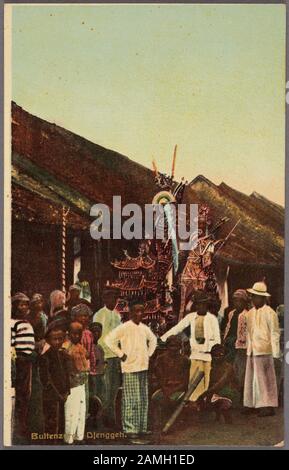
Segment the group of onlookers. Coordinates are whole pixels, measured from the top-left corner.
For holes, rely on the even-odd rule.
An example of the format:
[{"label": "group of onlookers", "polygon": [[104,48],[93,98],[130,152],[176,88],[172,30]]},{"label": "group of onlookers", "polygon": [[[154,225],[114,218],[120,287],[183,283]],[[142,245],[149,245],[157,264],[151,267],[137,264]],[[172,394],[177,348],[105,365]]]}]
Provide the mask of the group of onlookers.
[{"label": "group of onlookers", "polygon": [[181,400],[196,372],[201,371],[204,377],[191,394],[188,410],[199,412],[203,410],[215,410],[218,421],[223,416],[226,422],[232,422],[231,407],[243,405],[243,412],[248,414],[257,412],[260,417],[271,416],[278,405],[278,389],[276,377],[276,363],[280,358],[280,333],[277,313],[268,305],[270,295],[264,282],[258,282],[249,290],[239,289],[233,293],[233,308],[223,320],[221,327],[218,316],[209,311],[210,298],[205,291],[194,291],[192,311],[159,338],[144,322],[144,305],[140,301],[130,304],[130,320],[123,322],[119,313],[115,309],[117,299],[113,291],[106,289],[103,294],[103,307],[93,314],[89,301],[81,297],[76,285],[70,287],[68,298],[59,291],[55,291],[52,296],[52,307],[48,316],[44,312],[44,299],[39,293],[29,298],[23,293],[16,293],[12,299],[12,380],[15,391],[14,441],[22,442],[29,441],[32,433],[44,434],[46,438],[58,444],[63,440],[68,444],[85,441],[85,430],[89,427],[101,429],[116,429],[119,420],[118,403],[121,394],[121,425],[127,439],[134,443],[146,442],[151,432],[160,427],[163,419]]}]

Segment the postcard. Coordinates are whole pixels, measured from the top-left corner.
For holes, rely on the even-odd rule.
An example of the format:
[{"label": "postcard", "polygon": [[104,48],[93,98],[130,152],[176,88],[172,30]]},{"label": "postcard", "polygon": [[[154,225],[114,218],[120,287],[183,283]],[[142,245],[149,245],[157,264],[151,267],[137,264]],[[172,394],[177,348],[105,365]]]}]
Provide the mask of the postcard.
[{"label": "postcard", "polygon": [[286,12],[285,4],[143,3],[112,4],[16,3],[5,6],[5,150],[4,173],[5,226],[4,243],[4,446],[102,446],[195,446],[284,447],[285,314],[284,299]]}]

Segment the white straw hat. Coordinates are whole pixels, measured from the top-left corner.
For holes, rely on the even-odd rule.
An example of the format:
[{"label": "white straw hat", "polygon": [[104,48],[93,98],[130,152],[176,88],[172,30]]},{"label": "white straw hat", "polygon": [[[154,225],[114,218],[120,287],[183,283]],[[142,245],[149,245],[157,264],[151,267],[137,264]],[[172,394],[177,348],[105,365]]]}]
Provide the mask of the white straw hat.
[{"label": "white straw hat", "polygon": [[248,292],[252,294],[262,296],[269,297],[272,295],[267,292],[267,287],[265,283],[263,282],[256,282],[251,289],[247,289],[247,293]]}]

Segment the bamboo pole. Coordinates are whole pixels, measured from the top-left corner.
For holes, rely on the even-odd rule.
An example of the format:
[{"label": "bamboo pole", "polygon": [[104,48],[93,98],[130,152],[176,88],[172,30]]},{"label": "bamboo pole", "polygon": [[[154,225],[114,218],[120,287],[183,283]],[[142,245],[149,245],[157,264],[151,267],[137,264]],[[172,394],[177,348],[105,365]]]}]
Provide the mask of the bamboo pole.
[{"label": "bamboo pole", "polygon": [[192,394],[199,384],[204,377],[204,372],[198,369],[195,373],[190,382],[189,385],[188,389],[183,398],[181,402],[177,407],[173,414],[172,415],[166,423],[162,431],[164,433],[168,432],[168,431],[174,423],[181,412],[185,406],[188,402]]}]

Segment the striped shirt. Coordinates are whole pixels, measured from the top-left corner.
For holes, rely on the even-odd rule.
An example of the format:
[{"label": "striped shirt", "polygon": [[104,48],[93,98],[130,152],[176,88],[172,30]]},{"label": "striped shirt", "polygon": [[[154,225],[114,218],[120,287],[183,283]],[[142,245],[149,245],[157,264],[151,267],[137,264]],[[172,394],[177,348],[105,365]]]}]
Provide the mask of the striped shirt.
[{"label": "striped shirt", "polygon": [[15,348],[16,355],[26,356],[30,355],[35,348],[35,344],[34,333],[33,329],[31,325],[28,321],[24,320],[15,319],[11,319],[11,346]]}]

